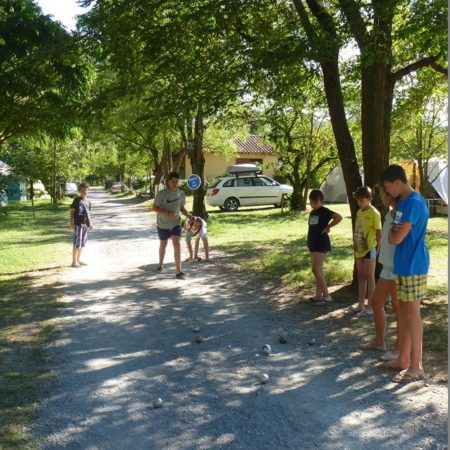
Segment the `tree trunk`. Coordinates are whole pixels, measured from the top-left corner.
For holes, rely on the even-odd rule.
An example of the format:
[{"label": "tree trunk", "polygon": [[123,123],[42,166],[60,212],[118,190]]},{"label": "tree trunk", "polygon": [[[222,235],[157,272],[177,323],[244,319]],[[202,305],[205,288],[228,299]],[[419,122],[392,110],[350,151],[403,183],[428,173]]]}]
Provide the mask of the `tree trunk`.
[{"label": "tree trunk", "polygon": [[162,162],[161,162],[163,169],[166,184],[168,182],[169,174],[172,170],[172,156],[170,142],[167,138],[168,137],[164,137],[163,143]]},{"label": "tree trunk", "polygon": [[205,187],[204,172],[205,159],[203,151],[203,137],[204,129],[202,103],[198,105],[197,113],[195,118],[194,133],[192,151],[189,156],[192,169],[192,173],[198,175],[201,179],[201,187],[194,191],[193,197],[193,215],[201,217],[205,219],[208,217],[205,205],[205,197],[206,191]]},{"label": "tree trunk", "polygon": [[30,188],[30,198],[32,206],[32,208],[33,218],[36,219],[35,209],[34,198],[34,192],[33,179],[31,178],[29,178]]},{"label": "tree trunk", "polygon": [[[362,80],[361,91],[362,95],[361,106],[362,144],[362,149],[364,172],[364,184],[372,188],[379,183],[381,174],[385,168],[389,165],[390,147],[391,120],[393,96],[393,90],[394,86],[390,74],[390,65],[378,63],[362,68]],[[381,200],[378,196],[374,198],[374,206],[381,210],[385,209],[382,204]]]},{"label": "tree trunk", "polygon": [[301,182],[299,171],[299,167],[300,163],[299,160],[299,156],[296,156],[295,160],[293,164],[292,178],[293,184],[293,191],[291,195],[290,201],[290,205],[291,209],[296,211],[301,210],[302,199],[303,191],[303,186]]},{"label": "tree trunk", "polygon": [[333,131],[335,138],[339,157],[343,172],[351,212],[353,229],[356,219],[357,206],[352,196],[357,187],[361,186],[361,179],[353,140],[349,130],[344,104],[339,71],[337,56],[331,61],[321,63],[327,100]]},{"label": "tree trunk", "polygon": [[186,153],[186,149],[183,147],[176,153],[172,153],[172,162],[173,170],[179,173],[180,171],[181,164],[183,160]]}]

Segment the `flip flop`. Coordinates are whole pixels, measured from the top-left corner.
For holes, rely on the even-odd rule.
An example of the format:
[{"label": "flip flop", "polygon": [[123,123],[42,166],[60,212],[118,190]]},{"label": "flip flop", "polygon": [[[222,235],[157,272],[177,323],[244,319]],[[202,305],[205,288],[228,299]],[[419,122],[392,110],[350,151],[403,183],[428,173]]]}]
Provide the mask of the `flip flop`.
[{"label": "flip flop", "polygon": [[400,372],[400,373],[405,371],[408,369],[403,369],[395,365],[395,360],[390,360],[392,361],[387,361],[380,364],[378,367],[381,369],[393,371]]},{"label": "flip flop", "polygon": [[313,297],[309,298],[309,301],[314,302],[322,302],[323,300],[323,298],[322,297],[318,298],[316,297]]},{"label": "flip flop", "polygon": [[390,351],[385,352],[380,358],[380,360],[385,362],[390,361],[392,361],[398,359],[398,355]]},{"label": "flip flop", "polygon": [[316,305],[321,306],[325,306],[333,302],[334,300],[331,298],[327,299],[324,299],[315,303]]},{"label": "flip flop", "polygon": [[393,382],[400,383],[404,384],[422,380],[424,379],[424,374],[422,373],[417,373],[407,370],[405,371],[400,373],[395,376],[392,380]]}]

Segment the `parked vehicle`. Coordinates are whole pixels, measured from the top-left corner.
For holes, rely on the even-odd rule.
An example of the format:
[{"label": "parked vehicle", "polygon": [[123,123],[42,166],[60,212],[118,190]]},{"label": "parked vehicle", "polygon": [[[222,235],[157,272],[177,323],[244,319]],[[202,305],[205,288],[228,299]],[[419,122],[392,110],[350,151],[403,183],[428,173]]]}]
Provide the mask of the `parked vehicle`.
[{"label": "parked vehicle", "polygon": [[114,182],[111,187],[111,193],[123,192],[127,192],[128,189],[125,183],[121,182]]},{"label": "parked vehicle", "polygon": [[70,182],[65,184],[65,195],[69,197],[75,197],[78,195],[78,191],[77,184],[73,182]]},{"label": "parked vehicle", "polygon": [[249,164],[238,165],[230,166],[227,170],[231,175],[218,180],[208,188],[206,200],[209,205],[218,207],[227,211],[235,211],[242,206],[258,206],[269,205],[280,206],[282,202],[282,194],[290,194],[294,191],[290,185],[283,185],[272,179],[264,175],[259,174],[262,170],[255,165]]}]

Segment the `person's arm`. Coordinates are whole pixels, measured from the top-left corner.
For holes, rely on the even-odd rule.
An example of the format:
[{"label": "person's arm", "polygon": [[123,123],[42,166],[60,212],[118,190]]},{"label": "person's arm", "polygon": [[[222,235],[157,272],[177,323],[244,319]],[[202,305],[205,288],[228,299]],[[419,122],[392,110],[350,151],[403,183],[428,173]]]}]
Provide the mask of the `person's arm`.
[{"label": "person's arm", "polygon": [[158,214],[165,215],[171,218],[175,218],[179,215],[178,214],[174,212],[170,212],[162,209],[159,205],[154,205],[152,209]]},{"label": "person's arm", "polygon": [[183,205],[180,209],[181,213],[186,216],[189,220],[192,220],[193,216],[194,215],[192,215],[188,212],[184,206]]},{"label": "person's arm", "polygon": [[376,232],[376,236],[377,248],[376,246],[377,254],[378,254],[380,250],[381,246],[382,231],[381,229],[377,229]]},{"label": "person's arm", "polygon": [[332,227],[333,227],[342,221],[342,219],[343,219],[341,215],[335,212],[333,212],[332,215],[332,220],[324,229],[322,233],[323,234],[328,234],[330,231]]},{"label": "person's arm", "polygon": [[75,210],[72,206],[70,209],[70,227],[73,228],[75,227],[74,220],[74,214]]},{"label": "person's arm", "polygon": [[413,223],[409,222],[402,222],[395,225],[394,228],[389,231],[388,239],[391,244],[397,245],[401,244],[408,234],[412,228]]}]

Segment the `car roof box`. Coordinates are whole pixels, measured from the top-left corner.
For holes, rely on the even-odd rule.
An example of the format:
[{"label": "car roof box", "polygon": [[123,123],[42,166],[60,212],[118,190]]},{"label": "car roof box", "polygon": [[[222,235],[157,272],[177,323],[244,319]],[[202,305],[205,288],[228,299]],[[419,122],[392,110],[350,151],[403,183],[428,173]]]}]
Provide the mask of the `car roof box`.
[{"label": "car roof box", "polygon": [[252,174],[261,173],[262,171],[263,170],[259,167],[253,164],[235,164],[237,165],[232,165],[227,167],[227,173],[235,175],[248,174]]}]

